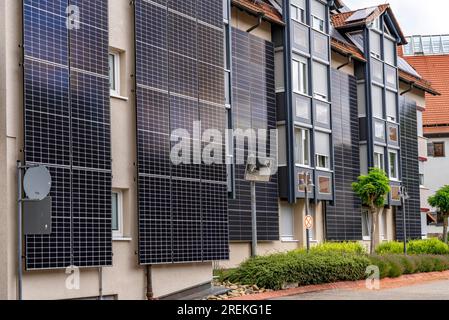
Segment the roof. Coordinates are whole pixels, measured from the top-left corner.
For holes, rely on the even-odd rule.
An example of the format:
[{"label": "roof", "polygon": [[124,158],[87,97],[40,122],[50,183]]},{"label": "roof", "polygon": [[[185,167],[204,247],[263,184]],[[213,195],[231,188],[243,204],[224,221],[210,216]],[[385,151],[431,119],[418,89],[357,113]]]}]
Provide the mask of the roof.
[{"label": "roof", "polygon": [[365,62],[366,60],[364,56],[358,48],[351,44],[346,42],[343,42],[332,37],[331,41],[331,45],[333,50],[338,52],[344,55],[351,56],[356,59]]},{"label": "roof", "polygon": [[[423,122],[425,126],[432,126],[445,125],[449,126],[449,55],[431,55],[429,56],[405,56],[404,59],[410,63],[418,72],[422,76],[430,81],[432,85],[442,95],[436,96],[426,95],[426,110],[423,115]],[[425,128],[425,133],[435,133],[442,128],[436,127],[434,128]]]},{"label": "roof", "polygon": [[247,0],[232,0],[232,5],[233,5],[254,15],[263,15],[263,18],[268,21],[280,25],[284,25],[283,19],[279,12],[275,8],[269,4],[263,1]]},{"label": "roof", "polygon": [[[400,37],[403,44],[407,43],[406,39],[394,14],[389,4],[385,4],[377,6],[365,8],[332,15],[332,23],[336,29],[344,28],[348,28],[355,27],[368,24],[372,22],[376,19],[383,14],[387,12],[392,19],[395,25]],[[360,15],[361,18],[353,21],[349,20],[354,14]]]}]

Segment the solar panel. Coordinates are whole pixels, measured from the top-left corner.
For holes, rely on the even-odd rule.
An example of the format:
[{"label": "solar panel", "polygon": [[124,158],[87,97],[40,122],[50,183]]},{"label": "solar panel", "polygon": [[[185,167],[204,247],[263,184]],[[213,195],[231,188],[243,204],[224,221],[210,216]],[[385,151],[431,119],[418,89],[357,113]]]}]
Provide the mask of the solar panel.
[{"label": "solar panel", "polygon": [[[26,269],[36,269],[63,268],[72,265],[83,267],[108,266],[112,264],[111,203],[111,164],[108,59],[108,1],[66,0],[24,0],[23,16],[24,34],[25,158],[26,164],[43,164],[49,167],[52,174],[53,184],[51,193],[53,201],[53,233],[49,236],[26,236]],[[66,8],[70,5],[75,5],[79,8],[81,20],[80,28],[68,29],[66,25]]]},{"label": "solar panel", "polygon": [[368,8],[355,11],[349,18],[347,18],[345,22],[352,22],[362,20],[368,18],[375,10],[376,12],[377,7],[372,7]]},{"label": "solar panel", "polygon": [[[233,55],[233,110],[234,128],[245,130],[249,128],[260,129],[276,129],[276,107],[274,81],[274,47],[272,43],[234,28],[232,31],[233,45],[232,49]],[[252,230],[251,225],[251,212],[250,183],[244,180],[245,165],[237,165],[235,169],[236,181],[236,199],[229,202],[230,239],[236,241],[251,241]],[[277,176],[272,176],[269,183],[260,184],[256,185],[257,203],[257,221],[258,239],[262,241],[273,241],[279,239],[278,193]],[[237,152],[243,151],[246,159],[248,152],[246,144],[244,150],[234,150]],[[267,151],[271,150],[268,145]]]},{"label": "solar panel", "polygon": [[420,79],[422,78],[420,74],[404,59],[402,57],[398,56],[398,68],[401,70],[413,75],[414,76]]},{"label": "solar panel", "polygon": [[[204,1],[151,1],[136,0],[135,5],[136,67],[139,194],[139,262],[143,264],[176,263],[228,259],[227,177],[225,165],[187,164],[174,165],[170,159],[170,151],[177,141],[170,141],[170,133],[177,129],[185,129],[193,140],[193,122],[202,121],[203,129],[212,128],[223,131],[226,127],[226,109],[224,105],[224,91],[223,4],[222,0]],[[225,149],[220,141],[217,146]],[[194,156],[188,156],[192,162]],[[191,145],[196,141],[190,140]]]}]

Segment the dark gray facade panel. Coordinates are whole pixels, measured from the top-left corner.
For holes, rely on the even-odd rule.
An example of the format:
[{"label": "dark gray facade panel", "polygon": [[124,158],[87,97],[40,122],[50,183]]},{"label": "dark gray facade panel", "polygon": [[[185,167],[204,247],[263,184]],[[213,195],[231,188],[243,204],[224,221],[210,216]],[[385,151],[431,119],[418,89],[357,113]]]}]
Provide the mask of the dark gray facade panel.
[{"label": "dark gray facade panel", "polygon": [[[274,82],[274,47],[272,43],[234,28],[232,35],[233,42],[232,46],[233,60],[233,111],[234,129],[276,129],[276,98]],[[230,239],[234,241],[251,241],[251,208],[250,183],[244,180],[245,165],[237,165],[235,169],[236,178],[235,187],[236,198],[229,201]],[[277,176],[272,176],[269,183],[258,183],[256,188],[257,200],[257,217],[258,239],[262,241],[273,241],[279,239],[278,187]],[[245,144],[245,160],[248,152],[246,143]],[[267,145],[267,153],[271,149]]]},{"label": "dark gray facade panel", "polygon": [[[153,264],[224,260],[229,257],[228,200],[226,164],[193,163],[194,157],[190,155],[191,163],[173,164],[170,158],[171,148],[180,141],[172,142],[170,136],[172,131],[178,129],[186,130],[193,140],[194,122],[201,121],[201,131],[208,129],[218,129],[223,135],[227,124],[225,102],[223,12],[223,1],[156,1],[160,5],[141,0],[135,1],[137,144],[138,155],[139,255],[140,264]],[[224,150],[224,142],[217,141],[217,148]],[[198,143],[204,148],[207,143],[190,140],[191,144]]]},{"label": "dark gray facade panel", "polygon": [[354,77],[332,69],[332,120],[334,151],[335,181],[335,198],[334,205],[326,205],[326,234],[327,240],[341,241],[348,240],[362,240],[362,231],[361,202],[352,190],[352,183],[356,181],[360,173],[359,132],[359,124],[357,102],[357,85]]},{"label": "dark gray facade panel", "polygon": [[[405,97],[401,97],[399,102],[401,133],[401,152],[402,184],[406,188],[410,199],[406,201],[405,213],[406,221],[406,235],[407,239],[421,239],[421,223],[420,200],[419,162],[419,157],[417,135],[417,109],[416,102],[409,100]],[[396,209],[396,238],[401,241],[404,237],[403,228],[403,207]]]}]

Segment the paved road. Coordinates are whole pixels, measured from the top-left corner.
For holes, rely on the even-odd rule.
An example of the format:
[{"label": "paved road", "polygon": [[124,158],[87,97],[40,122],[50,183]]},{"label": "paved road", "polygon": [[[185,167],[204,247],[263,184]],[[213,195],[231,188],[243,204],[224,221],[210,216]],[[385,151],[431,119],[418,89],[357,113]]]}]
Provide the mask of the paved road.
[{"label": "paved road", "polygon": [[340,289],[323,291],[319,292],[301,294],[299,295],[273,299],[276,300],[449,300],[449,280],[442,281],[437,281],[427,282],[423,284],[416,285],[397,288],[373,291],[369,290],[346,290]]}]

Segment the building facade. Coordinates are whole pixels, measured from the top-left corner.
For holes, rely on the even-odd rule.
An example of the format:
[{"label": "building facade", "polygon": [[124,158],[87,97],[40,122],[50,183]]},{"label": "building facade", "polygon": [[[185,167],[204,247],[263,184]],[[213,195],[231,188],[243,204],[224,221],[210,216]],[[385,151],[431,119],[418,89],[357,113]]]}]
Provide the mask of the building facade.
[{"label": "building facade", "polygon": [[[252,228],[250,184],[245,179],[245,162],[237,163],[236,159],[256,151],[248,143],[240,145],[236,134],[226,141],[228,130],[277,130],[277,171],[268,182],[256,184],[258,254],[297,249],[305,245],[306,200],[314,223],[309,235],[312,244],[328,241],[369,241],[369,218],[350,185],[371,167],[383,168],[391,178],[392,192],[380,216],[376,237],[383,241],[402,238],[402,216],[405,210],[407,238],[422,237],[419,180],[420,161],[426,158],[418,130],[421,112],[425,106],[424,94],[438,94],[407,62],[397,55],[396,47],[407,43],[389,5],[352,11],[338,1],[304,0],[279,1],[221,0],[206,1],[120,0],[84,1],[69,0],[37,1],[6,0],[1,3],[0,46],[0,169],[6,178],[1,180],[0,225],[0,298],[18,298],[17,161],[28,167],[40,165],[47,167],[52,177],[51,200],[51,233],[24,235],[22,291],[24,299],[116,298],[121,299],[171,298],[209,289],[214,268],[233,267],[250,257]],[[398,189],[405,185],[411,197],[404,211],[401,206]],[[257,145],[257,151],[273,149],[272,141]],[[308,175],[313,185],[306,191],[302,183]]]}]

